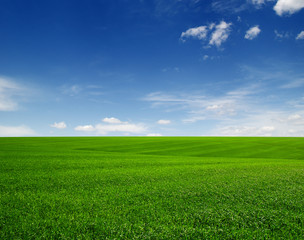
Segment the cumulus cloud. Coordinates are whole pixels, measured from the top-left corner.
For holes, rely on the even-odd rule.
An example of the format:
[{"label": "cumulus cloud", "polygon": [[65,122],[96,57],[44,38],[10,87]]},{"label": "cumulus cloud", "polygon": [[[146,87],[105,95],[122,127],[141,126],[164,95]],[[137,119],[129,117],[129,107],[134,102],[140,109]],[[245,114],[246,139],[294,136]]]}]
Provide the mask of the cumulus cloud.
[{"label": "cumulus cloud", "polygon": [[113,118],[104,118],[103,121],[107,124],[96,124],[95,126],[91,125],[78,126],[74,128],[76,131],[89,132],[93,132],[98,135],[106,135],[110,133],[134,134],[142,134],[146,132],[147,128],[142,124],[135,124],[127,122],[123,122],[116,118],[111,117]]},{"label": "cumulus cloud", "polygon": [[280,16],[287,15],[291,15],[299,11],[303,8],[304,8],[304,0],[278,0],[275,6],[274,7],[275,12]]},{"label": "cumulus cloud", "polygon": [[3,137],[19,137],[28,136],[32,136],[36,135],[35,131],[28,127],[23,125],[19,126],[0,126],[0,136]]},{"label": "cumulus cloud", "polygon": [[302,31],[297,35],[296,40],[304,40],[304,31]]},{"label": "cumulus cloud", "polygon": [[18,108],[18,104],[20,97],[24,97],[26,94],[28,90],[11,80],[6,78],[0,77],[0,111],[16,111]]},{"label": "cumulus cloud", "polygon": [[215,30],[212,34],[211,38],[209,42],[210,45],[215,45],[218,47],[220,47],[222,43],[226,41],[228,39],[230,31],[231,31],[231,27],[232,23],[227,23],[224,21],[223,20],[220,24],[216,25]]},{"label": "cumulus cloud", "polygon": [[206,39],[208,31],[209,30],[207,26],[198,26],[200,27],[192,28],[191,28],[184,32],[182,32],[181,36],[181,40],[185,41],[185,38],[190,38],[188,37],[196,38],[200,40]]},{"label": "cumulus cloud", "polygon": [[252,27],[248,30],[247,31],[244,38],[250,40],[251,40],[257,37],[258,35],[261,31],[258,25],[257,25],[253,27]]},{"label": "cumulus cloud", "polygon": [[[203,41],[209,39],[209,45],[214,45],[218,47],[220,47],[222,43],[226,41],[228,38],[231,31],[231,27],[232,23],[228,23],[224,21],[222,21],[217,25],[214,23],[209,24],[209,26],[202,26],[194,28],[191,28],[184,32],[182,32],[181,37],[180,37],[182,41],[185,41],[185,39],[191,37],[196,39],[203,40]],[[209,31],[211,35],[208,36]]]},{"label": "cumulus cloud", "polygon": [[123,123],[123,122],[116,118],[112,117],[109,118],[107,117],[102,120],[102,121],[106,123],[115,124]]},{"label": "cumulus cloud", "polygon": [[171,123],[171,121],[169,120],[161,120],[163,119],[157,121],[157,123],[161,125],[167,125]]},{"label": "cumulus cloud", "polygon": [[57,123],[56,121],[55,123],[50,125],[51,127],[59,129],[65,129],[67,126],[65,122],[59,122]]},{"label": "cumulus cloud", "polygon": [[78,126],[74,128],[76,131],[90,132],[95,131],[95,128],[91,125],[85,125],[81,126]]}]

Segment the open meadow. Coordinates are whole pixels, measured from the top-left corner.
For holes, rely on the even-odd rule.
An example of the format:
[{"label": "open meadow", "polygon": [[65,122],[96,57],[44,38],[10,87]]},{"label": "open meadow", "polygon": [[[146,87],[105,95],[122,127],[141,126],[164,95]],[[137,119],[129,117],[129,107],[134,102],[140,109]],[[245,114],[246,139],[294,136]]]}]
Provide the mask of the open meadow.
[{"label": "open meadow", "polygon": [[207,137],[37,137],[35,138],[0,138],[0,239],[304,239],[304,138]]}]

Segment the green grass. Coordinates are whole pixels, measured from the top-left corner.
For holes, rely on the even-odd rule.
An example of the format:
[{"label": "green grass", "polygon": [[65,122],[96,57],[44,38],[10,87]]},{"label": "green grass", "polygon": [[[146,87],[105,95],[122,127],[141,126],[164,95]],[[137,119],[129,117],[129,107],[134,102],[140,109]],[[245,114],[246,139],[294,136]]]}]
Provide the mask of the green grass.
[{"label": "green grass", "polygon": [[189,137],[116,137],[66,138],[0,138],[0,239],[304,239],[304,138],[243,138]]}]

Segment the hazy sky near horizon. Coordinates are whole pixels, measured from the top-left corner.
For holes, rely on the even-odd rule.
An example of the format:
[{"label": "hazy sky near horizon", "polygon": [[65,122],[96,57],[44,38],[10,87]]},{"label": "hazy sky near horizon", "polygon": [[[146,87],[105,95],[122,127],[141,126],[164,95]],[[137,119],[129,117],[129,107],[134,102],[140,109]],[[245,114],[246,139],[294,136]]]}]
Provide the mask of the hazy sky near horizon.
[{"label": "hazy sky near horizon", "polygon": [[2,0],[0,7],[0,136],[200,136],[304,136],[304,0],[104,0],[72,1],[62,0],[42,1]]}]

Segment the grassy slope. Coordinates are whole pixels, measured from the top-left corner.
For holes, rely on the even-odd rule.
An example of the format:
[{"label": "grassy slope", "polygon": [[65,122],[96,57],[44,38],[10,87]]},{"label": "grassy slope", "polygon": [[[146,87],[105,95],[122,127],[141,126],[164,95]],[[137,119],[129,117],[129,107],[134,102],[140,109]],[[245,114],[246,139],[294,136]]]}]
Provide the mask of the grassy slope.
[{"label": "grassy slope", "polygon": [[31,239],[35,238],[56,239],[120,238],[159,239],[187,239],[284,238],[302,238],[304,234],[304,138],[166,138],[140,138],[136,137],[120,138],[0,138],[0,239]]}]

